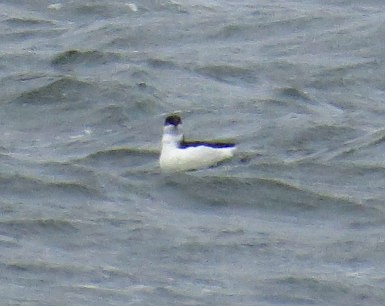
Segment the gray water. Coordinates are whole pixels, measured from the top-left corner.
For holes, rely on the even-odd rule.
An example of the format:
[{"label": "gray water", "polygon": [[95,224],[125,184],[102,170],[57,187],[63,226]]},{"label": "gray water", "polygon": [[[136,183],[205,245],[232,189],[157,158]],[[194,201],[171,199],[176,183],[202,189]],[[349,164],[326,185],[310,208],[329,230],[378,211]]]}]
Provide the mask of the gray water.
[{"label": "gray water", "polygon": [[[385,306],[385,94],[385,3],[381,0],[359,1],[140,1],[52,1],[2,0],[0,6],[0,305],[371,305]],[[177,174],[161,174],[157,161],[160,147],[161,129],[165,116],[175,110],[182,115],[186,136],[191,139],[234,139],[240,144],[236,158],[213,168]]]}]

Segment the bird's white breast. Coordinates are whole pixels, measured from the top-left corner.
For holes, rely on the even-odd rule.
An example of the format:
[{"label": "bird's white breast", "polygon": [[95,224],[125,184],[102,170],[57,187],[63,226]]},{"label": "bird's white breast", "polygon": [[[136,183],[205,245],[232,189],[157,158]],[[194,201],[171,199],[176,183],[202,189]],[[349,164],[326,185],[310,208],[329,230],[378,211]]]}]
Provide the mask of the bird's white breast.
[{"label": "bird's white breast", "polygon": [[186,148],[179,148],[172,144],[163,144],[161,153],[160,158],[160,166],[163,171],[181,171],[192,170],[209,167],[216,164],[221,161],[230,158],[234,155],[235,147],[223,148],[215,148],[203,146],[190,147]]}]

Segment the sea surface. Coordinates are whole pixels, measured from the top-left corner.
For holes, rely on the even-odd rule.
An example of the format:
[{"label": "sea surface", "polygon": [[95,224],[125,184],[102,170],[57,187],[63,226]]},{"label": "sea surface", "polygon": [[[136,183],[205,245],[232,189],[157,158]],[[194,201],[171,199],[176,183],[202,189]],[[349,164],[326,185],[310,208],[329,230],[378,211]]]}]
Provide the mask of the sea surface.
[{"label": "sea surface", "polygon": [[[17,306],[196,305],[276,306],[280,305],[385,306],[385,1],[305,0],[300,1],[158,0],[129,1],[109,0],[56,1],[0,0],[0,304]],[[239,144],[236,158],[209,169],[171,174],[161,173],[158,164],[161,132],[165,116],[174,112],[182,115],[186,137],[191,140],[214,139],[234,140]]]}]

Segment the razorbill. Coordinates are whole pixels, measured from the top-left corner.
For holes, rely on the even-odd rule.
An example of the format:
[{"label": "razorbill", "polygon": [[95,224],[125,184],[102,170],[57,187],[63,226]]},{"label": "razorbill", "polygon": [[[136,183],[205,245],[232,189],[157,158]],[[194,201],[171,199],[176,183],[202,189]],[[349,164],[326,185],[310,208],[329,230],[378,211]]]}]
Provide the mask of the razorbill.
[{"label": "razorbill", "polygon": [[159,160],[161,171],[171,172],[193,170],[209,167],[214,165],[221,161],[232,157],[236,148],[235,143],[208,142],[198,141],[189,142],[184,140],[184,137],[182,129],[182,123],[181,119],[178,115],[172,114],[165,119],[163,130],[161,154]]}]

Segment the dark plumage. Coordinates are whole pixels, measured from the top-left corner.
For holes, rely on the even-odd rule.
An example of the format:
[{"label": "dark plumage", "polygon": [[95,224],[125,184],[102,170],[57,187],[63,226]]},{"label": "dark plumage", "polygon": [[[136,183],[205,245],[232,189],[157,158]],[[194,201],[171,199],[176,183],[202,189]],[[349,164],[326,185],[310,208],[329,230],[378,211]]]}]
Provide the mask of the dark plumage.
[{"label": "dark plumage", "polygon": [[176,126],[182,123],[181,118],[177,115],[174,114],[169,116],[165,119],[165,121],[164,125],[172,125]]},{"label": "dark plumage", "polygon": [[210,147],[215,148],[226,148],[235,147],[235,143],[214,142],[195,141],[188,141],[182,140],[178,147],[181,148],[195,147],[202,146]]}]

